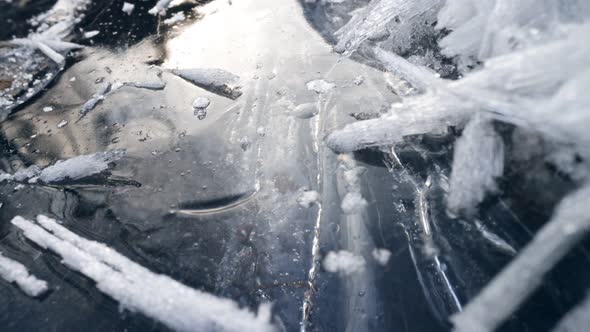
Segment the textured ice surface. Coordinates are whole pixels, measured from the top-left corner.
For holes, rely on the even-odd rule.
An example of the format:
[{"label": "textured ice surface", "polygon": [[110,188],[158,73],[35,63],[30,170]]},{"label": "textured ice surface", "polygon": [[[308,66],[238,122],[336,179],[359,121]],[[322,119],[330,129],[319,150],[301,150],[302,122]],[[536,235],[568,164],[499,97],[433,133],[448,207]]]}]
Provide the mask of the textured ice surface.
[{"label": "textured ice surface", "polygon": [[374,0],[364,8],[356,12],[350,21],[340,30],[336,33],[338,40],[335,50],[340,53],[353,53],[365,40],[380,40],[388,38],[394,43],[390,47],[397,52],[406,52],[415,41],[433,32],[432,23],[436,22],[436,15],[443,2],[439,0],[416,0],[412,1],[402,0]]},{"label": "textured ice surface", "polygon": [[29,273],[26,267],[20,263],[6,257],[0,252],[0,277],[6,281],[15,283],[28,295],[33,297],[38,296],[47,291],[48,287],[46,282],[37,278]]},{"label": "textured ice surface", "polygon": [[479,331],[484,332],[493,331],[508,318],[541,283],[544,276],[560,259],[590,231],[590,217],[587,212],[587,207],[590,203],[590,185],[586,186],[565,197],[556,209],[552,219],[537,233],[533,239],[507,267],[498,275],[465,307],[464,311],[452,317],[456,332],[466,332]]},{"label": "textured ice surface", "polygon": [[364,269],[365,265],[365,260],[360,256],[354,254],[348,251],[342,250],[341,251],[329,252],[324,259],[323,264],[324,269],[330,272],[336,272],[341,273],[344,275],[349,275]]},{"label": "textured ice surface", "polygon": [[99,242],[91,241],[79,236],[60,225],[53,219],[40,215],[35,223],[18,216],[12,220],[12,224],[21,229],[26,237],[44,249],[50,250],[61,256],[64,265],[83,274],[96,282],[96,288],[120,302],[122,308],[140,312],[156,320],[177,331],[275,331],[270,322],[270,308],[262,306],[258,317],[246,309],[242,309],[232,300],[220,298],[184,285],[167,276],[155,273],[130,260],[113,249]]},{"label": "textured ice surface", "polygon": [[461,137],[456,143],[455,147],[447,206],[454,213],[464,212],[469,215],[475,213],[477,205],[482,202],[488,192],[497,191],[496,180],[502,175],[504,166],[504,144],[501,138],[495,131],[491,121],[475,116],[466,126]]},{"label": "textured ice surface", "polygon": [[315,191],[303,191],[297,199],[297,203],[301,206],[307,208],[311,207],[314,204],[318,201],[319,197],[319,193]]},{"label": "textured ice surface", "polygon": [[175,69],[171,70],[172,73],[204,89],[209,91],[231,99],[236,99],[242,94],[239,84],[240,77],[221,69],[194,68],[192,69]]},{"label": "textured ice surface", "polygon": [[313,91],[319,94],[328,92],[336,87],[334,83],[327,81],[323,79],[316,79],[318,80],[313,80],[306,83],[308,90]]}]

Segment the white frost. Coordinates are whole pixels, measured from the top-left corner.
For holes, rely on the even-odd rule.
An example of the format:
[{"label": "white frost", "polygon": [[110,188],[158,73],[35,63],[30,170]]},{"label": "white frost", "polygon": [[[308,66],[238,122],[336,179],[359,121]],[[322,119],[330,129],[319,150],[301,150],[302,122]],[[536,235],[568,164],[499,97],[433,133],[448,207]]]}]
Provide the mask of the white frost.
[{"label": "white frost", "polygon": [[297,199],[297,203],[301,206],[305,208],[309,208],[319,200],[319,193],[315,191],[303,191]]},{"label": "white frost", "polygon": [[50,166],[42,170],[38,179],[45,183],[52,183],[62,181],[67,179],[72,180],[76,180],[96,174],[108,169],[110,163],[122,158],[125,154],[125,150],[111,150],[113,151],[102,152],[74,157],[63,161],[61,160]]},{"label": "white frost", "polygon": [[308,90],[313,91],[319,94],[326,93],[335,88],[337,86],[333,83],[322,79],[316,79],[318,80],[313,80],[306,83],[306,86]]},{"label": "white frost", "polygon": [[170,26],[176,24],[176,23],[184,21],[186,18],[183,12],[179,12],[168,18],[166,19],[162,22],[166,25]]},{"label": "white frost", "polygon": [[383,249],[375,248],[372,252],[373,259],[374,258],[380,265],[385,266],[386,266],[390,259],[392,254],[389,250],[385,249]]},{"label": "white frost", "polygon": [[23,292],[30,296],[35,297],[42,294],[48,290],[47,282],[39,279],[29,273],[26,267],[20,263],[6,257],[0,252],[0,277],[8,282],[15,282]]},{"label": "white frost", "polygon": [[177,331],[254,331],[269,332],[275,330],[269,321],[268,307],[261,307],[261,312],[258,317],[246,309],[242,309],[234,302],[186,286],[164,275],[157,274],[136,263],[104,244],[83,238],[60,225],[53,219],[40,215],[35,223],[18,216],[12,220],[12,224],[21,229],[26,237],[41,247],[52,251],[61,256],[63,264],[81,273],[95,281],[97,288],[119,302],[123,308],[133,311],[138,311]]},{"label": "white frost", "polygon": [[123,4],[122,11],[126,13],[127,15],[131,15],[135,7],[135,5],[130,3],[124,2]]},{"label": "white frost", "polygon": [[348,251],[342,250],[341,251],[329,252],[324,259],[323,266],[326,271],[335,273],[336,272],[341,273],[345,275],[349,275],[362,270],[365,266],[365,260],[360,256],[358,256]]}]

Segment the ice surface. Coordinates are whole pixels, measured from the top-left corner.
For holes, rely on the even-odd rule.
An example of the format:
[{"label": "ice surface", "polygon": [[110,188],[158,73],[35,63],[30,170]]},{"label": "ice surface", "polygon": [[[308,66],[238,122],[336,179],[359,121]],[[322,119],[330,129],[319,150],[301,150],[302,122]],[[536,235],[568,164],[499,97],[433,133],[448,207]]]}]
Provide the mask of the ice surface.
[{"label": "ice surface", "polygon": [[96,287],[119,302],[123,308],[133,311],[137,311],[161,322],[175,331],[274,331],[274,327],[269,323],[270,315],[268,306],[262,306],[258,317],[246,309],[242,309],[234,302],[186,286],[164,275],[157,274],[130,260],[113,249],[101,243],[85,239],[70,231],[50,218],[40,215],[35,223],[18,216],[12,220],[12,224],[21,229],[26,237],[44,249],[50,250],[61,256],[64,265],[83,274],[96,282]]},{"label": "ice surface", "polygon": [[587,330],[590,325],[590,295],[587,295],[585,299],[582,302],[563,317],[557,325],[551,332],[579,332]]},{"label": "ice surface", "polygon": [[496,180],[503,174],[504,162],[504,144],[500,136],[495,132],[492,122],[476,115],[466,126],[460,139],[456,142],[454,153],[447,206],[453,213],[463,213],[470,215],[476,212],[477,205],[483,201],[487,193],[497,191]]},{"label": "ice surface", "polygon": [[436,17],[438,10],[444,2],[440,0],[374,0],[363,9],[355,13],[351,20],[335,34],[338,40],[335,50],[339,53],[349,54],[353,52],[366,40],[378,40],[386,38],[390,39],[393,44],[391,48],[400,53],[408,50],[415,41],[433,32],[432,23],[436,22]]},{"label": "ice surface", "polygon": [[305,208],[309,208],[310,207],[318,201],[319,197],[320,197],[318,192],[310,190],[311,191],[305,191],[301,193],[297,199],[297,203],[301,206]]},{"label": "ice surface", "polygon": [[340,251],[333,251],[328,253],[324,259],[323,266],[326,271],[336,273],[336,272],[340,273],[344,275],[349,275],[359,271],[365,268],[365,260],[360,256],[354,254],[348,251],[342,250]]},{"label": "ice surface", "polygon": [[206,90],[234,100],[241,96],[242,92],[241,93],[239,83],[240,77],[221,69],[194,68],[192,69],[175,69],[171,70],[172,73]]},{"label": "ice surface", "polygon": [[48,290],[47,282],[39,279],[29,273],[28,269],[20,263],[6,257],[0,252],[0,277],[6,281],[16,283],[23,292],[30,296],[35,297],[42,294]]},{"label": "ice surface", "polygon": [[377,263],[383,266],[387,265],[390,259],[392,254],[389,250],[385,249],[383,249],[375,248],[372,252],[373,259],[374,258],[377,262]]},{"label": "ice surface", "polygon": [[557,207],[551,220],[537,233],[533,239],[507,267],[502,271],[465,307],[463,312],[459,313],[452,317],[456,332],[470,332],[474,331],[489,332],[493,331],[508,318],[541,283],[544,276],[560,259],[590,231],[590,217],[587,212],[587,207],[590,203],[590,185],[586,185],[580,189],[566,196]]},{"label": "ice surface", "polygon": [[97,174],[109,169],[109,164],[122,158],[126,154],[124,150],[111,150],[113,151],[102,152],[74,157],[66,160],[60,160],[53,165],[43,169],[39,175],[39,180],[45,183],[50,183],[59,182],[65,180],[76,180],[93,175]]}]

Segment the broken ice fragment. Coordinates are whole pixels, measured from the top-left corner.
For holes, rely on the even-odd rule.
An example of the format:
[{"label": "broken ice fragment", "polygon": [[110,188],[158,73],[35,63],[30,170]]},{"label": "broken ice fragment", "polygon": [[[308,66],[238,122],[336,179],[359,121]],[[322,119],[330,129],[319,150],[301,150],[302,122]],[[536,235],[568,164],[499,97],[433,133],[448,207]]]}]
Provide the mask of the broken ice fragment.
[{"label": "broken ice fragment", "polygon": [[336,272],[340,273],[344,275],[349,275],[364,269],[365,265],[365,260],[360,256],[354,254],[348,251],[342,250],[340,251],[333,251],[328,253],[324,259],[323,266],[326,271],[336,273]]},{"label": "broken ice fragment", "polygon": [[175,69],[171,70],[172,73],[210,92],[235,100],[242,95],[239,84],[240,77],[221,69],[213,69],[195,68],[193,69]]},{"label": "broken ice fragment", "polygon": [[383,266],[386,266],[389,261],[391,257],[391,253],[389,250],[385,249],[381,249],[375,248],[372,252],[373,257],[377,262],[378,263]]},{"label": "broken ice fragment", "polygon": [[172,1],[173,0],[159,0],[154,7],[149,10],[148,13],[154,15],[165,15],[167,10],[170,5]]},{"label": "broken ice fragment", "polygon": [[292,114],[296,117],[302,119],[308,119],[313,117],[318,114],[319,110],[317,104],[318,103],[304,103],[306,104],[301,104],[295,107],[293,111],[290,113]]},{"label": "broken ice fragment", "polygon": [[183,12],[179,12],[168,18],[166,19],[162,22],[166,25],[173,25],[177,23],[185,20],[186,18]]},{"label": "broken ice fragment", "polygon": [[54,183],[69,179],[70,180],[76,180],[100,173],[108,169],[110,163],[120,159],[126,154],[124,150],[111,150],[113,151],[102,152],[74,157],[66,160],[61,160],[50,166],[42,170],[38,179],[45,183]]},{"label": "broken ice fragment", "polygon": [[103,100],[104,100],[106,94],[110,91],[111,85],[112,84],[106,84],[85,103],[80,110],[81,116],[85,115],[96,107],[97,104]]},{"label": "broken ice fragment", "polygon": [[318,80],[313,80],[306,83],[306,86],[308,90],[313,91],[319,94],[327,93],[328,92],[336,87],[337,86],[333,83],[322,79],[316,79]]},{"label": "broken ice fragment", "polygon": [[84,33],[84,35],[83,35],[85,39],[89,39],[94,37],[98,35],[101,32],[98,30],[92,30],[94,31],[89,31]]},{"label": "broken ice fragment", "polygon": [[206,108],[210,105],[210,101],[208,98],[204,97],[197,97],[193,102],[192,106],[196,109],[199,108]]},{"label": "broken ice fragment", "polygon": [[10,283],[15,282],[19,287],[19,288],[29,296],[34,297],[41,295],[48,290],[47,282],[39,279],[29,273],[28,269],[20,263],[6,257],[0,252],[0,277]]},{"label": "broken ice fragment", "polygon": [[470,215],[476,212],[477,205],[483,201],[487,193],[497,191],[496,179],[502,176],[504,167],[504,144],[501,138],[495,131],[491,121],[476,116],[466,126],[461,136],[457,141],[455,146],[450,183],[449,194],[447,200],[447,206],[453,214],[463,213]]},{"label": "broken ice fragment", "polygon": [[67,125],[68,123],[68,121],[67,120],[63,120],[61,121],[57,124],[57,128],[61,128]]},{"label": "broken ice fragment", "polygon": [[129,259],[113,249],[99,242],[88,240],[70,231],[52,219],[39,215],[36,223],[17,216],[10,221],[23,232],[24,236],[38,245],[61,256],[63,264],[93,280],[100,291],[120,302],[121,307],[133,311],[137,311],[162,323],[173,330],[186,332],[195,331],[226,331],[236,332],[251,331],[270,332],[275,330],[269,321],[270,317],[269,308],[261,306],[258,317],[247,309],[243,309],[231,300],[218,297],[189,287],[165,275],[155,273]]},{"label": "broken ice fragment", "polygon": [[364,76],[360,75],[358,76],[353,80],[353,84],[357,85],[358,86],[362,84],[363,84],[364,80],[365,80]]},{"label": "broken ice fragment", "polygon": [[197,119],[202,120],[206,117],[207,113],[207,109],[210,104],[210,100],[208,98],[204,97],[197,97],[193,102],[192,106],[193,108],[194,114],[199,118]]},{"label": "broken ice fragment", "polygon": [[50,106],[47,106],[43,107],[42,111],[45,112],[51,112],[55,109],[54,108]]},{"label": "broken ice fragment", "polygon": [[124,2],[123,4],[122,11],[126,13],[127,15],[131,15],[135,7],[135,5],[130,3]]},{"label": "broken ice fragment", "polygon": [[153,82],[147,81],[149,82],[126,82],[122,85],[137,88],[141,88],[151,90],[162,90],[166,87],[166,83],[165,82],[157,81],[151,81]]},{"label": "broken ice fragment", "polygon": [[310,207],[318,201],[319,197],[319,193],[315,191],[309,190],[311,191],[305,191],[301,193],[297,199],[297,203],[301,206],[305,208],[309,208]]}]

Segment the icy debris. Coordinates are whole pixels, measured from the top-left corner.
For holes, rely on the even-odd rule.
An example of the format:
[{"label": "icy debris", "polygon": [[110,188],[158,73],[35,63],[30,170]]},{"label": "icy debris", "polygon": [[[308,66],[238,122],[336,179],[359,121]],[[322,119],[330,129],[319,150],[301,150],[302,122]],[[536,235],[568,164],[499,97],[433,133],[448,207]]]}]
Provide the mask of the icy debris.
[{"label": "icy debris", "polygon": [[168,18],[166,19],[162,22],[166,25],[170,26],[183,21],[186,19],[185,15],[183,12],[179,12]]},{"label": "icy debris", "polygon": [[504,144],[501,137],[495,132],[492,122],[486,119],[476,116],[466,125],[461,137],[457,141],[455,145],[449,193],[447,200],[447,207],[454,214],[464,213],[471,216],[477,211],[477,207],[484,199],[487,193],[497,191],[496,178],[502,177],[504,166]]},{"label": "icy debris", "polygon": [[73,43],[57,40],[45,39],[42,37],[32,34],[27,39],[21,38],[14,39],[9,42],[10,44],[24,46],[37,49],[40,51],[53,61],[59,65],[63,67],[65,60],[64,54],[66,54],[71,50],[83,48],[84,46]]},{"label": "icy debris", "polygon": [[318,80],[313,80],[306,83],[306,86],[308,90],[313,91],[319,94],[324,94],[335,88],[336,86],[334,83],[327,81],[323,79],[316,79]]},{"label": "icy debris", "polygon": [[303,119],[308,119],[313,117],[319,113],[319,111],[317,103],[306,103],[296,106],[291,113],[292,115],[298,118]]},{"label": "icy debris", "polygon": [[517,254],[517,250],[506,241],[496,234],[488,230],[487,227],[477,220],[475,220],[475,225],[483,237],[485,239],[496,249],[508,255],[513,256]]},{"label": "icy debris", "polygon": [[341,207],[342,211],[346,214],[357,214],[361,212],[366,207],[368,203],[362,196],[359,192],[347,192],[341,202]]},{"label": "icy debris", "polygon": [[43,107],[42,111],[45,112],[51,112],[55,109],[54,108],[50,106],[47,106]]},{"label": "icy debris", "polygon": [[165,275],[157,274],[138,264],[109,247],[101,243],[85,239],[58,224],[55,220],[39,215],[36,223],[18,216],[12,219],[12,224],[22,230],[25,237],[45,249],[52,251],[61,256],[64,265],[83,274],[96,282],[96,287],[102,292],[120,302],[121,307],[133,311],[137,311],[160,322],[176,331],[233,331],[237,332],[250,331],[270,332],[275,330],[270,321],[269,306],[261,306],[258,317],[247,309],[240,308],[237,303],[186,286]]},{"label": "icy debris", "polygon": [[455,326],[454,332],[470,332],[474,331],[489,332],[493,331],[504,322],[541,283],[546,273],[574,246],[585,237],[590,229],[590,218],[587,212],[587,207],[590,203],[590,185],[587,184],[580,189],[566,196],[556,208],[552,218],[535,236],[532,240],[508,266],[502,271],[465,307],[463,311],[455,315],[451,319]]},{"label": "icy debris", "polygon": [[57,128],[61,128],[67,125],[68,123],[68,121],[67,120],[63,120],[61,121],[57,124]]},{"label": "icy debris", "polygon": [[34,297],[41,295],[48,290],[47,282],[39,279],[29,273],[28,269],[20,263],[6,257],[0,252],[0,277],[10,283],[15,282],[19,287],[19,288],[29,296]]},{"label": "icy debris", "polygon": [[257,128],[257,135],[261,137],[264,137],[266,135],[266,131],[264,127],[263,128],[262,126]]},{"label": "icy debris", "polygon": [[301,206],[305,208],[309,208],[316,203],[319,199],[319,193],[316,191],[309,190],[311,191],[305,191],[301,193],[297,199],[297,203]]},{"label": "icy debris", "polygon": [[192,108],[206,108],[210,105],[210,101],[208,98],[204,97],[197,97],[193,102],[192,106],[194,107]]},{"label": "icy debris", "polygon": [[89,31],[85,32],[83,36],[85,39],[89,39],[94,37],[101,33],[100,32],[99,30],[92,30],[94,31]]},{"label": "icy debris", "polygon": [[390,259],[392,254],[389,250],[385,249],[383,249],[375,248],[372,252],[373,257],[380,265],[385,266],[387,265]]},{"label": "icy debris", "polygon": [[65,180],[76,180],[100,173],[105,170],[109,169],[109,164],[124,157],[126,154],[125,150],[111,150],[113,151],[101,152],[87,155],[83,155],[64,160],[57,161],[54,165],[48,167],[42,170],[38,179],[45,183],[53,183]]},{"label": "icy debris", "polygon": [[340,273],[344,275],[350,275],[354,273],[362,270],[365,266],[365,260],[360,256],[354,254],[348,251],[343,250],[334,252],[334,251],[328,253],[324,259],[323,266],[326,271],[336,273],[336,272]]},{"label": "icy debris", "polygon": [[2,172],[0,174],[0,181],[6,181],[23,182],[27,180],[30,183],[34,183],[40,180],[45,183],[53,183],[62,181],[67,179],[76,180],[97,174],[109,169],[109,163],[116,161],[125,156],[125,150],[111,150],[113,151],[102,152],[74,157],[63,161],[57,161],[54,165],[41,169],[38,165],[33,165],[25,169],[19,170],[13,175]]},{"label": "icy debris", "polygon": [[91,99],[90,99],[84,104],[80,110],[81,117],[85,116],[88,112],[92,111],[105,97],[111,89],[111,85],[110,83],[102,86],[98,92],[93,95]]},{"label": "icy debris", "polygon": [[457,56],[462,67],[473,65],[475,61],[480,61],[547,42],[562,33],[565,24],[587,22],[590,17],[590,6],[586,0],[561,0],[540,2],[532,0],[515,1],[505,0],[488,0],[484,1],[470,0],[452,0],[447,2],[445,6],[440,13],[437,28],[446,28],[452,30],[440,43],[444,53],[448,56]]},{"label": "icy debris", "polygon": [[147,81],[145,82],[126,82],[122,83],[124,87],[125,86],[145,89],[157,91],[158,90],[162,90],[167,86],[166,82],[158,81]]},{"label": "icy debris", "polygon": [[203,120],[206,117],[207,113],[207,109],[210,104],[211,103],[209,99],[205,97],[197,97],[193,102],[192,106],[194,114],[198,117],[199,120]]},{"label": "icy debris", "polygon": [[386,39],[392,43],[391,48],[400,53],[407,51],[418,40],[433,33],[432,23],[436,22],[436,16],[444,1],[440,0],[416,0],[412,1],[402,0],[373,0],[366,7],[356,12],[347,24],[335,33],[339,43],[334,48],[337,53],[352,54],[365,40],[373,40],[378,41]]},{"label": "icy debris", "polygon": [[126,13],[127,15],[131,15],[135,7],[135,5],[130,3],[124,2],[123,4],[122,11]]},{"label": "icy debris", "polygon": [[159,0],[154,7],[149,10],[148,13],[154,15],[158,15],[162,16],[166,14],[166,10],[171,6],[172,0]]},{"label": "icy debris", "polygon": [[175,69],[171,70],[172,73],[210,92],[235,100],[242,95],[239,84],[240,77],[221,69],[211,69],[195,68],[193,69]]},{"label": "icy debris", "polygon": [[585,331],[590,325],[590,295],[587,295],[585,299],[573,309],[564,316],[557,325],[551,332],[576,332]]},{"label": "icy debris", "polygon": [[365,79],[365,77],[361,75],[357,76],[353,81],[353,85],[354,84],[358,86],[362,85],[364,83]]}]

